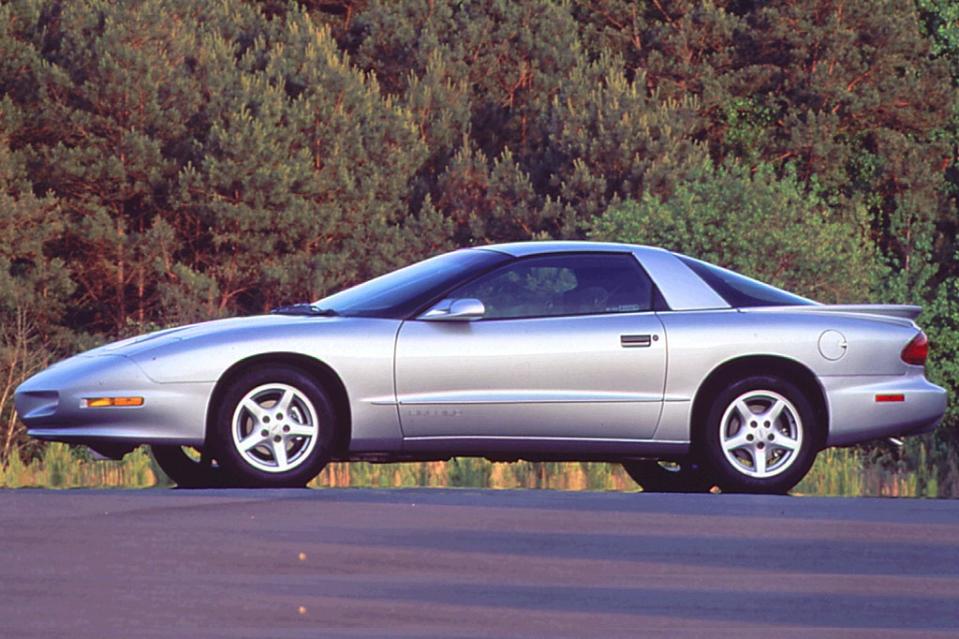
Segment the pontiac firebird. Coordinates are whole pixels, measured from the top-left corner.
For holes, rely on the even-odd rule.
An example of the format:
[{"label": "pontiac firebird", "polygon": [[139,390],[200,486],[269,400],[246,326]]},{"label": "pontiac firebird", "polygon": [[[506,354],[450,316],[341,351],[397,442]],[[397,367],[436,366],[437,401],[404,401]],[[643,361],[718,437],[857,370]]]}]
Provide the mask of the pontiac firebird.
[{"label": "pontiac firebird", "polygon": [[921,309],[902,305],[823,305],[702,261],[658,248],[610,243],[528,242],[463,249],[422,261],[312,303],[279,308],[267,315],[213,321],[156,332],[102,346],[60,362],[24,382],[14,395],[18,413],[33,438],[84,444],[113,459],[145,443],[161,466],[180,486],[289,486],[306,484],[331,460],[413,461],[477,455],[492,460],[587,460],[617,462],[646,490],[787,492],[808,472],[819,450],[885,437],[924,433],[936,428],[946,409],[946,392],[924,378],[928,341],[914,321]]}]

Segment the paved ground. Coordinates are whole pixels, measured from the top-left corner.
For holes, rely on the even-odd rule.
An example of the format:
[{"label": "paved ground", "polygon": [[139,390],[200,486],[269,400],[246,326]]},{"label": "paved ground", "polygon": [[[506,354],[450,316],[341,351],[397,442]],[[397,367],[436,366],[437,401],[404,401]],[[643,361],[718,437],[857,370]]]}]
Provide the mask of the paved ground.
[{"label": "paved ground", "polygon": [[791,498],[723,495],[659,495],[533,491],[412,490],[354,490],[272,491],[0,491],[0,637],[383,637],[678,637],[959,636],[959,501]]}]

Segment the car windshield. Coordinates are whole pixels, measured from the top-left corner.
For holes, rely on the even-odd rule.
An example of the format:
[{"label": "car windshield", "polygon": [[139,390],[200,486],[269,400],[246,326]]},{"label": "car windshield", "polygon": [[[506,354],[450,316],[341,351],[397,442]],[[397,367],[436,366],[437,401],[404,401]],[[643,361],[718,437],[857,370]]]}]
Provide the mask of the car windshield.
[{"label": "car windshield", "polygon": [[475,274],[483,272],[511,259],[508,255],[484,249],[464,249],[440,255],[386,274],[319,300],[312,306],[341,315],[394,318],[405,318],[438,295]]},{"label": "car windshield", "polygon": [[720,267],[677,253],[678,258],[721,296],[731,306],[735,308],[765,306],[781,306],[814,305],[816,302]]}]

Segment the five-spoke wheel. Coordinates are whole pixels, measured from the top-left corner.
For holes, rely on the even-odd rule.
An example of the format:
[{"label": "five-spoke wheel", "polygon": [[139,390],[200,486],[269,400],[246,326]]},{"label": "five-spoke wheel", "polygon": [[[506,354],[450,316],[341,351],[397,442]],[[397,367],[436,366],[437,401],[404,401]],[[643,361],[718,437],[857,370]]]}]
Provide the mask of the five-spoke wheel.
[{"label": "five-spoke wheel", "polygon": [[816,413],[803,391],[793,383],[780,377],[763,375],[744,378],[719,392],[714,399],[705,425],[700,434],[700,444],[721,488],[726,491],[783,493],[788,491],[808,472],[818,451]]},{"label": "five-spoke wheel", "polygon": [[318,419],[316,409],[304,392],[288,384],[280,383],[272,383],[259,386],[249,391],[235,408],[232,420],[232,442],[243,458],[250,466],[269,473],[282,473],[294,469],[306,461],[317,443],[318,435]]},{"label": "five-spoke wheel", "polygon": [[324,389],[310,376],[297,368],[277,365],[248,371],[232,383],[220,402],[214,427],[219,455],[225,467],[247,484],[262,486],[290,486],[303,485],[319,473],[327,461],[335,425],[332,404]]},{"label": "five-spoke wheel", "polygon": [[796,461],[803,442],[803,424],[797,409],[786,397],[775,391],[762,389],[748,391],[735,399],[727,408],[721,420],[720,441],[727,461],[744,474],[759,479],[773,477],[785,471]]}]

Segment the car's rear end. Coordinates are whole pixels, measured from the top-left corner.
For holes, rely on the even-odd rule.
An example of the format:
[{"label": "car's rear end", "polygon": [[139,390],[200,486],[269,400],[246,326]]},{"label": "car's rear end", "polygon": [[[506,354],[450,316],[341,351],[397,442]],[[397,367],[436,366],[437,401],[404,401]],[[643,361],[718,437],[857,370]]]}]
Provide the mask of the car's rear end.
[{"label": "car's rear end", "polygon": [[[947,394],[944,389],[930,382],[924,374],[930,346],[927,336],[914,322],[921,309],[915,306],[895,305],[810,305],[789,308],[789,312],[816,315],[825,320],[818,341],[820,363],[817,367],[819,380],[825,392],[829,416],[829,432],[826,442],[828,446],[853,444],[887,436],[899,437],[930,432],[939,424],[946,410]],[[766,307],[748,310],[775,313],[775,308]]]},{"label": "car's rear end", "polygon": [[847,445],[887,436],[904,436],[929,432],[939,424],[946,410],[947,392],[925,378],[925,365],[929,352],[929,340],[915,322],[921,312],[921,307],[911,305],[873,304],[823,305],[717,266],[679,254],[674,254],[733,308],[746,313],[770,313],[775,315],[808,318],[804,330],[795,332],[792,337],[803,342],[814,337],[817,349],[806,348],[800,361],[814,371],[825,393],[829,422],[826,446]]}]

